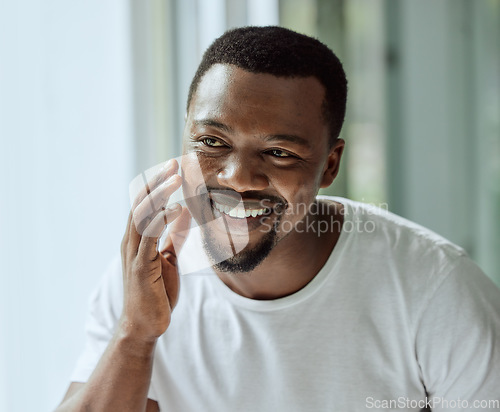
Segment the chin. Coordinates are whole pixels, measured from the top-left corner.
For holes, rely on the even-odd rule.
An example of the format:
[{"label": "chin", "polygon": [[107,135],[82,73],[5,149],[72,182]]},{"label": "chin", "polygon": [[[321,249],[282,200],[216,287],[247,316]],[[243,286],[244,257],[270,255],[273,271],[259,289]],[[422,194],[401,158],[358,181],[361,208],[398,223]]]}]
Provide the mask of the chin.
[{"label": "chin", "polygon": [[216,242],[210,234],[205,233],[203,238],[205,251],[212,262],[212,265],[215,270],[226,273],[248,273],[252,271],[262,263],[277,243],[277,231],[271,230],[254,246],[248,246],[239,252],[233,255],[229,258],[224,258],[224,251],[220,244]]}]

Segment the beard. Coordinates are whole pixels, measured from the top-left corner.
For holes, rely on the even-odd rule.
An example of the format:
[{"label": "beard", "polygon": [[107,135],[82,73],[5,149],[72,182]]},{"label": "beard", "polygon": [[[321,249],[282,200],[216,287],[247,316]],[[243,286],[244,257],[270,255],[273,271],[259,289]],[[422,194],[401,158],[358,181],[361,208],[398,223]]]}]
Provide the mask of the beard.
[{"label": "beard", "polygon": [[263,262],[277,243],[277,229],[281,219],[278,218],[270,229],[258,243],[258,244],[252,247],[247,246],[244,249],[225,260],[222,256],[227,256],[220,245],[215,240],[210,233],[203,233],[203,242],[204,248],[210,260],[215,263],[212,265],[215,270],[226,273],[248,273],[254,269]]}]

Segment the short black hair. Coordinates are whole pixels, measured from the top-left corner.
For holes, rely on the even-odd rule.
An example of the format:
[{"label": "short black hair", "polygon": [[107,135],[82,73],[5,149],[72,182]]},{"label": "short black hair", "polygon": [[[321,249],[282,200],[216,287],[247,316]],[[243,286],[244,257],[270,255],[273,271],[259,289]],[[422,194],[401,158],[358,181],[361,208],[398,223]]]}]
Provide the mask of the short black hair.
[{"label": "short black hair", "polygon": [[335,54],[325,45],[316,39],[282,27],[273,26],[261,27],[250,27],[237,28],[227,31],[210,45],[206,51],[190,85],[187,103],[187,109],[202,77],[213,64],[231,64],[253,73],[265,73],[274,75],[278,77],[307,77],[312,76],[318,79],[325,89],[325,99],[323,103],[323,115],[330,128],[331,144],[337,139],[340,133],[345,116],[347,93],[347,80],[341,63]]}]

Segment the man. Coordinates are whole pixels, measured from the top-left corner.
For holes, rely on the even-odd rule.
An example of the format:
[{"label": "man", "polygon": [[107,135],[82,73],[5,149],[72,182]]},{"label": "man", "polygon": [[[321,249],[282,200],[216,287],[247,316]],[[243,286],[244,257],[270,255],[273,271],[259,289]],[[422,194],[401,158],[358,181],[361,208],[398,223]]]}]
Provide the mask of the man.
[{"label": "man", "polygon": [[[190,87],[183,144],[185,157],[197,159],[205,184],[196,181],[185,169],[182,179],[176,172],[178,164],[170,161],[136,197],[122,244],[122,258],[112,266],[92,300],[86,349],[73,375],[73,381],[58,411],[353,411],[369,409],[436,410],[473,408],[486,401],[491,409],[500,409],[500,292],[466,256],[463,250],[428,230],[389,213],[342,198],[316,198],[318,188],[329,186],[337,175],[344,144],[338,137],[344,118],[347,86],[342,66],[330,49],[313,39],[279,27],[251,28],[231,30],[215,41],[206,52]],[[204,249],[186,251],[191,257],[207,252],[214,266],[193,275],[177,276],[175,237],[188,227],[190,215],[199,225],[215,221],[210,230],[202,230]],[[245,247],[225,260],[219,257],[228,232],[235,240],[245,237]],[[168,197],[182,185],[188,199],[198,199],[198,203],[164,208]],[[158,237],[167,223],[173,229],[160,254],[157,250]]]}]

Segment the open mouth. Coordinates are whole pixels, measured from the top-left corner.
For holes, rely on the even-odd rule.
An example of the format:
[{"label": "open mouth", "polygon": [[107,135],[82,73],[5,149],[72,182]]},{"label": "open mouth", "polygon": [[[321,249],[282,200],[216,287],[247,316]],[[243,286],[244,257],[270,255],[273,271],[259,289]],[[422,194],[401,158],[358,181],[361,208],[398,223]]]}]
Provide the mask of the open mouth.
[{"label": "open mouth", "polygon": [[240,206],[232,207],[228,205],[221,204],[214,201],[212,201],[213,207],[220,212],[225,214],[233,218],[238,218],[238,219],[268,215],[271,213],[272,209],[268,208],[257,208],[259,209],[252,208],[248,208]]},{"label": "open mouth", "polygon": [[263,205],[263,202],[254,200],[250,201],[244,201],[228,195],[219,193],[210,193],[211,206],[222,215],[225,215],[237,219],[245,219],[269,216],[273,212],[273,208]]}]

